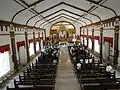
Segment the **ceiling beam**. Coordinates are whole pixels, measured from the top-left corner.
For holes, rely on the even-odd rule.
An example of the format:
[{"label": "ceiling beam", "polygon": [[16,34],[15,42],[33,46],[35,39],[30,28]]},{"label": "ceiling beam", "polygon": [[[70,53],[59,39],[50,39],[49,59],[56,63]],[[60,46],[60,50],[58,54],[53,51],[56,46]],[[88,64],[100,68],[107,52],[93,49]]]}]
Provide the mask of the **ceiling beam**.
[{"label": "ceiling beam", "polygon": [[[88,12],[91,12],[98,8],[97,6],[93,5],[89,10],[88,8]],[[99,4],[101,3],[102,4],[106,2],[108,0],[100,0],[96,2]],[[81,16],[84,17],[89,14],[85,13]]]},{"label": "ceiling beam", "polygon": [[[98,18],[100,22],[101,21],[102,21],[100,16],[93,13],[88,12],[88,11],[75,6],[64,2],[61,2],[49,8],[38,13],[39,14],[41,14],[50,10],[61,5],[64,5],[77,9],[77,10],[85,12]],[[36,17],[36,16],[37,15],[33,16],[27,20],[26,25],[27,25],[30,20]]]},{"label": "ceiling beam", "polygon": [[[50,10],[61,5],[63,3],[61,2],[51,7],[40,12],[37,14],[41,14]],[[28,24],[30,20],[36,17],[36,15],[35,15],[31,17],[27,20],[26,25]]]},{"label": "ceiling beam", "polygon": [[[77,16],[81,17],[82,16],[78,14],[65,9],[61,9],[57,11],[44,17],[45,18],[47,18],[53,15],[58,13],[59,12],[64,11]],[[93,23],[91,19],[83,17],[81,18],[83,18],[89,21],[90,21],[91,25]],[[41,20],[37,20],[34,25],[34,26],[39,22],[44,19],[39,19]]]},{"label": "ceiling beam", "polygon": [[[34,9],[32,8],[28,10],[33,12],[32,13],[39,17],[39,18],[43,18],[45,21],[50,22],[47,20]],[[20,0],[20,2],[24,4],[27,9],[29,6],[24,0]]]},{"label": "ceiling beam", "polygon": [[25,7],[16,0],[14,0],[15,2],[19,4],[23,7],[25,8],[20,10],[14,14],[11,20],[11,22],[13,22],[16,16],[22,12],[28,9],[29,8],[30,8],[35,5],[40,3],[41,2],[45,0],[39,0],[29,5],[28,4],[28,8]]},{"label": "ceiling beam", "polygon": [[[79,22],[69,18],[65,16],[61,16],[61,17],[55,19],[49,22],[51,22],[51,23],[63,17],[64,18],[65,18],[71,21],[79,23],[82,27],[83,25],[83,24]],[[42,27],[44,28],[48,23],[47,23]]]},{"label": "ceiling beam", "polygon": [[96,6],[100,6],[113,12],[116,17],[118,16],[115,10],[109,7],[102,5],[103,4],[98,4],[96,1],[92,0],[85,0],[87,1],[96,5]]},{"label": "ceiling beam", "polygon": [[100,20],[98,21],[102,21],[102,20],[100,16],[93,13],[89,12],[86,10],[75,6],[64,2],[64,6],[65,5],[72,7],[76,9],[87,13],[91,15],[95,16]]},{"label": "ceiling beam", "polygon": [[[53,25],[55,26],[59,26],[61,24],[55,24],[57,25]],[[63,24],[66,25],[72,25],[70,24]]]},{"label": "ceiling beam", "polygon": [[73,17],[73,16],[62,13],[64,15],[74,19],[82,22],[86,25],[88,24],[86,22],[82,20],[78,20],[78,18]]},{"label": "ceiling beam", "polygon": [[[57,17],[63,15],[61,14],[63,13],[59,14],[47,20],[49,20],[49,21]],[[40,24],[40,26],[45,23],[47,22],[44,22]]]},{"label": "ceiling beam", "polygon": [[[61,15],[69,16],[70,18],[77,19],[73,17],[66,14],[60,13],[62,14],[59,14],[49,19],[49,21]],[[43,24],[47,22],[44,22],[40,24],[39,27]],[[87,24],[87,23],[81,20],[81,22],[84,22],[86,26]],[[75,19],[74,21],[76,22]],[[82,25],[83,27],[83,24]]]}]

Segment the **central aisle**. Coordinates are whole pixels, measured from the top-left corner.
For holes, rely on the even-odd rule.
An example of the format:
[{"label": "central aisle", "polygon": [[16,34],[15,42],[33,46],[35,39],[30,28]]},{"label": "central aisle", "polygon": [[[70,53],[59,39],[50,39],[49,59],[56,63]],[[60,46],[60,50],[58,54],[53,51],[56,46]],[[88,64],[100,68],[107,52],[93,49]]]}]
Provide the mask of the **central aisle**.
[{"label": "central aisle", "polygon": [[60,58],[57,71],[56,83],[55,86],[55,90],[80,90],[80,84],[79,84],[73,69],[74,69],[73,66],[73,65],[70,60],[69,51],[68,53],[68,48],[66,45],[65,47],[61,47],[60,50],[61,53],[60,54],[59,60]]}]

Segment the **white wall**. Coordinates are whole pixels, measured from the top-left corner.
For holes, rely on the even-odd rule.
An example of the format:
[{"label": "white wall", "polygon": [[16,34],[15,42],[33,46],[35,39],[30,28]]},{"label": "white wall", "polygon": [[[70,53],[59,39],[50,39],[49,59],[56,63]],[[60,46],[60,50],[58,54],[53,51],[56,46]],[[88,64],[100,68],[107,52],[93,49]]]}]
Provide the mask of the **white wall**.
[{"label": "white wall", "polygon": [[91,49],[92,49],[92,42],[90,38],[88,39],[89,43],[88,47]]},{"label": "white wall", "polygon": [[[112,37],[113,38],[113,47],[110,47],[110,50],[111,50],[110,55],[114,56],[114,27],[105,27],[103,28],[103,37]],[[103,58],[107,59],[108,56],[108,52],[109,52],[109,43],[108,42],[104,42],[104,39],[103,39]],[[95,29],[94,29],[94,36],[100,36],[100,29],[95,27]],[[89,35],[92,35],[92,28],[89,28]],[[97,42],[95,42],[97,45],[94,45],[98,47],[98,45]],[[119,42],[119,50],[120,50],[120,42]],[[119,64],[120,64],[120,57],[119,57]],[[113,57],[110,57],[111,59],[113,59]],[[95,47],[97,52],[97,48]],[[119,36],[120,39],[120,36]],[[91,30],[91,31],[90,30]],[[120,56],[120,55],[119,56]]]},{"label": "white wall", "polygon": [[84,43],[87,47],[87,39],[88,38],[84,37]]},{"label": "white wall", "polygon": [[118,64],[120,67],[120,29],[119,32],[119,53]]},{"label": "white wall", "polygon": [[[103,31],[103,37],[112,37],[113,39],[113,47],[110,47],[110,51],[111,49],[110,54],[110,55],[114,56],[114,28],[113,27],[109,29],[108,27],[108,29]],[[107,60],[109,49],[109,43],[107,42],[105,42],[103,46],[103,54],[104,58],[106,58]],[[110,59],[113,59],[113,57],[110,57]],[[105,27],[105,29],[106,29],[106,28]],[[113,29],[112,30],[112,28],[113,28]]]},{"label": "white wall", "polygon": [[[29,53],[31,57],[31,52],[33,54],[34,51],[33,51],[34,46],[33,46],[33,43],[31,43],[29,44],[29,42],[28,42],[28,46],[29,46]],[[28,40],[33,39],[33,32],[30,32],[28,33]],[[30,49],[30,48],[32,48]],[[30,45],[31,44],[31,45]]]},{"label": "white wall", "polygon": [[[9,44],[10,48],[9,59],[10,67],[10,71],[11,73],[14,69],[14,65],[12,61],[12,53],[11,44],[11,40],[9,35],[0,35],[0,46],[4,45]],[[0,34],[9,34],[9,32],[0,31]],[[1,67],[0,67],[1,69],[3,68]],[[3,75],[3,77],[4,77],[4,76]]]},{"label": "white wall", "polygon": [[28,32],[28,40],[33,39],[33,32]]},{"label": "white wall", "polygon": [[92,30],[89,30],[88,33],[89,36],[93,35],[92,34]]},{"label": "white wall", "polygon": [[[39,44],[37,40],[36,43],[36,51],[39,51]],[[38,36],[38,32],[35,32],[35,38],[40,38]]]},{"label": "white wall", "polygon": [[94,32],[94,36],[100,36],[100,31],[99,30],[95,30]]},{"label": "white wall", "polygon": [[109,55],[109,43],[108,42],[104,42],[103,49],[103,58],[107,59]]},{"label": "white wall", "polygon": [[[19,53],[17,50],[17,44],[16,46],[17,60],[18,60],[20,64],[25,64],[27,61],[26,48],[23,46],[19,48]],[[19,34],[20,35],[15,35],[15,40],[16,42],[25,41],[25,33],[23,32],[15,32],[15,34]]]},{"label": "white wall", "polygon": [[19,48],[19,51],[20,55],[19,53],[20,57],[20,64],[25,64],[27,61],[27,57],[26,48],[23,46]]},{"label": "white wall", "polygon": [[85,28],[84,33],[84,35],[87,35],[87,30]]},{"label": "white wall", "polygon": [[35,38],[38,38],[38,32],[35,32]]}]

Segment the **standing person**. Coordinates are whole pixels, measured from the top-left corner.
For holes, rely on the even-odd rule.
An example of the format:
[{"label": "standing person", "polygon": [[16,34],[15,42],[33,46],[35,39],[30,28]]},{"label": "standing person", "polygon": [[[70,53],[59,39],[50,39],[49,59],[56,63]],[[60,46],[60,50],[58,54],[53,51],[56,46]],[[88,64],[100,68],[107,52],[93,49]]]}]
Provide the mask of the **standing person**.
[{"label": "standing person", "polygon": [[108,63],[106,67],[106,74],[108,78],[111,78],[111,73],[113,70],[112,66]]}]

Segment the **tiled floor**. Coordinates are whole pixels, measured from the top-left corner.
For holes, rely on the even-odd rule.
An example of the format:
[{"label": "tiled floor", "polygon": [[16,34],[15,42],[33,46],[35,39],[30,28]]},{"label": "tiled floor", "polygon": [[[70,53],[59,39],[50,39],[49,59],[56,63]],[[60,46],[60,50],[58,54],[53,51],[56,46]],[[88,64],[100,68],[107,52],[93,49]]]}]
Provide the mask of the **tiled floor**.
[{"label": "tiled floor", "polygon": [[68,47],[66,46],[62,47],[61,46],[60,53],[61,51],[60,58],[58,66],[57,75],[56,79],[55,90],[80,90],[80,84],[79,84],[73,69],[73,66],[70,60],[70,58],[68,52]]}]

